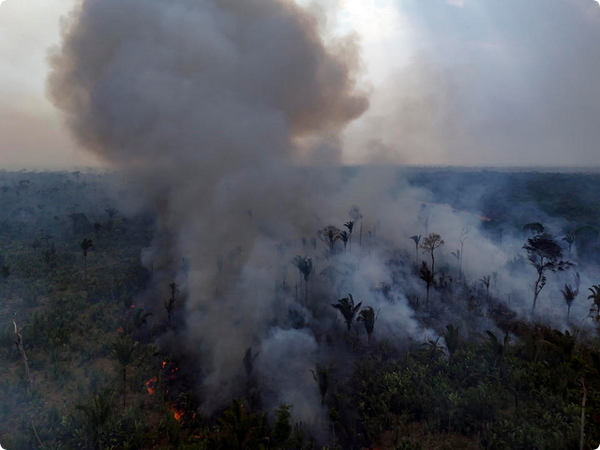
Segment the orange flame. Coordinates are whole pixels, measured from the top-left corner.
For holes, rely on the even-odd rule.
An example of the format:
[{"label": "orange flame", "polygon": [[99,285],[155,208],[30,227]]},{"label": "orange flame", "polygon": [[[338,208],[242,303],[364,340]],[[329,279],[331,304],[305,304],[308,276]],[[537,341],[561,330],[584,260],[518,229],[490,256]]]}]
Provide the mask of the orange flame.
[{"label": "orange flame", "polygon": [[147,381],[145,384],[147,388],[148,392],[149,395],[153,395],[155,392],[154,385],[157,381],[157,379],[158,378],[154,377],[152,379]]},{"label": "orange flame", "polygon": [[176,405],[173,405],[169,408],[171,412],[172,412],[175,419],[180,422],[182,418],[184,415],[184,411],[177,409]]},{"label": "orange flame", "polygon": [[118,333],[123,333],[123,327],[119,327],[117,330]]}]

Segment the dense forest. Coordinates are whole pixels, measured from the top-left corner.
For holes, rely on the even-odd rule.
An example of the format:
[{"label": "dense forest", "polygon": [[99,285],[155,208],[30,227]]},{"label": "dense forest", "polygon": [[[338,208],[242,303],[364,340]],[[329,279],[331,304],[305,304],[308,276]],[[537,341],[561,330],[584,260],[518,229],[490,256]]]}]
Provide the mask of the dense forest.
[{"label": "dense forest", "polygon": [[[92,172],[0,172],[0,406],[0,441],[6,450],[49,449],[211,449],[491,449],[591,449],[600,443],[600,272],[599,205],[593,194],[600,189],[600,175],[586,174],[419,169],[398,169],[389,196],[396,199],[409,189],[419,207],[400,213],[415,216],[390,239],[390,217],[369,217],[369,205],[354,206],[354,199],[346,199],[345,216],[315,218],[313,234],[268,243],[276,280],[257,271],[247,274],[251,252],[244,244],[232,241],[210,265],[217,281],[211,285],[210,302],[219,305],[229,284],[240,284],[239,297],[250,295],[237,280],[255,276],[261,296],[272,296],[273,314],[260,303],[251,303],[269,330],[264,339],[240,343],[219,329],[231,330],[205,305],[192,302],[196,262],[187,255],[159,255],[169,226],[158,222],[154,211],[132,210],[127,186],[119,189],[116,174]],[[235,361],[219,373],[200,348],[208,341],[214,353],[244,347],[223,361]],[[465,215],[474,226],[459,227],[452,237],[444,230],[450,215]],[[239,217],[266,234],[258,212],[244,208]],[[351,183],[361,169],[349,167],[340,171],[341,183]],[[252,319],[246,309],[234,327],[245,328]],[[211,323],[194,318],[198,315],[209,316]]]}]

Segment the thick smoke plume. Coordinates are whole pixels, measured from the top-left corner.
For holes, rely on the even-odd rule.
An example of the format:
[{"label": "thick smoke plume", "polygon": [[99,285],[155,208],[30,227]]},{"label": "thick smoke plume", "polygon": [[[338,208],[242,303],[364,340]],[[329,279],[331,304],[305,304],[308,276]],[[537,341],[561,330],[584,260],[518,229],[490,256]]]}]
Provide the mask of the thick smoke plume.
[{"label": "thick smoke plume", "polygon": [[191,264],[187,285],[189,342],[203,355],[205,382],[211,398],[232,394],[226,386],[237,370],[246,347],[261,343],[277,313],[273,292],[280,259],[275,245],[280,241],[314,233],[318,182],[291,168],[316,158],[335,165],[338,161],[337,133],[350,121],[360,116],[369,104],[354,82],[359,68],[355,43],[349,39],[325,45],[321,37],[322,19],[287,0],[178,0],[174,1],[146,0],[84,0],[64,22],[62,47],[51,56],[52,72],[49,78],[49,94],[54,104],[63,112],[70,129],[81,144],[136,180],[139,196],[158,212],[161,229],[171,237],[157,240],[156,257],[166,263],[187,257]]}]

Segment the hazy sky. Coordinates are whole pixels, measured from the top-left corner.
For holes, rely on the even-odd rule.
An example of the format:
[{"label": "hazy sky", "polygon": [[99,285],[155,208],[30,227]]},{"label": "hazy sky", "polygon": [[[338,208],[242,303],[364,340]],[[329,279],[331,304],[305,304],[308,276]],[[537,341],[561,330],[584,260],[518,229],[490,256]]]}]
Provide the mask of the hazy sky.
[{"label": "hazy sky", "polygon": [[[600,165],[600,7],[595,0],[334,0],[321,0],[316,4],[336,9],[336,28],[339,33],[354,31],[361,36],[366,84],[372,92],[372,109],[346,132],[346,157],[348,162],[401,162],[417,164],[484,165]],[[70,9],[73,0],[5,0],[0,6],[0,168],[53,168],[88,165],[94,161],[77,148],[61,124],[58,114],[45,98],[46,53],[49,46],[58,43],[59,17]]]}]

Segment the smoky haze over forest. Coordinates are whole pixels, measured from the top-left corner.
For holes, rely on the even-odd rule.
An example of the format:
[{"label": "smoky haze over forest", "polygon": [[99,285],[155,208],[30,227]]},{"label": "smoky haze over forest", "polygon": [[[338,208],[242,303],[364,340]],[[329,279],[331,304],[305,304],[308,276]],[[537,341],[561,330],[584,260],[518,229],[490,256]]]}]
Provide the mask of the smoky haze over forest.
[{"label": "smoky haze over forest", "polygon": [[[325,17],[316,9],[305,9],[288,0],[215,1],[83,0],[66,20],[60,47],[53,52],[47,92],[79,144],[114,168],[134,190],[119,206],[125,212],[151,211],[158,216],[158,233],[142,258],[158,274],[153,287],[142,296],[160,310],[168,283],[176,281],[186,305],[175,319],[183,324],[176,332],[169,328],[158,339],[159,345],[174,349],[196,361],[197,394],[202,396],[204,412],[212,413],[238,394],[244,374],[243,358],[248,347],[259,353],[253,369],[266,405],[294,404],[293,417],[311,424],[323,419],[310,368],[343,359],[346,351],[332,344],[328,333],[339,324],[331,303],[351,292],[356,301],[382,311],[376,333],[398,343],[438,336],[429,323],[420,323],[407,296],[422,291],[422,280],[414,272],[412,235],[440,234],[446,243],[436,267],[453,265],[451,254],[468,232],[464,275],[474,280],[497,271],[499,287],[519,289],[510,298],[516,313],[528,317],[530,306],[528,287],[533,276],[523,257],[521,228],[509,229],[496,240],[482,231],[482,210],[461,211],[448,205],[438,192],[410,184],[405,174],[378,167],[342,170],[345,127],[362,116],[364,122],[347,132],[370,137],[364,144],[376,162],[394,160],[393,153],[427,152],[447,156],[463,150],[475,154],[479,145],[507,155],[506,161],[516,161],[518,146],[545,147],[552,153],[572,148],[581,164],[592,162],[599,131],[591,123],[598,108],[596,80],[589,71],[582,75],[573,67],[557,66],[557,78],[538,79],[544,88],[530,93],[525,82],[510,80],[525,97],[508,100],[483,123],[476,119],[488,96],[501,96],[500,89],[468,98],[470,117],[463,117],[464,89],[484,90],[474,77],[485,68],[446,79],[443,44],[413,63],[399,78],[412,92],[400,94],[389,115],[378,117],[368,110],[371,103],[390,103],[361,84],[361,59],[354,38],[324,39]],[[584,1],[554,2],[547,8],[536,2],[544,21],[561,17],[569,33],[583,20],[590,34],[578,46],[591,68],[599,62],[590,55],[598,12]],[[567,219],[547,216],[533,206],[522,214],[528,221],[541,220],[557,236],[570,226]],[[315,267],[304,284],[292,262],[297,255],[310,257]],[[589,270],[581,269],[581,284],[590,285],[597,261],[590,257]],[[348,248],[341,241],[341,231],[349,220],[355,221]],[[478,332],[495,326],[482,315],[469,325]],[[551,317],[554,304],[548,300],[539,306],[538,317]],[[466,191],[463,202],[480,207],[479,192]],[[532,121],[514,121],[513,111],[523,108]],[[551,278],[547,290],[557,289],[567,278]],[[563,93],[551,88],[560,78],[568,88]],[[430,258],[416,249],[415,266]],[[467,45],[472,36],[459,36],[453,45]],[[533,59],[532,74],[547,63]],[[548,43],[559,58],[564,49]],[[542,40],[546,27],[532,30]],[[525,165],[545,161],[517,159]],[[531,8],[510,1],[516,10]],[[447,317],[458,318],[458,310],[450,310]],[[328,225],[338,228],[328,239]],[[430,12],[444,23],[434,6]],[[528,72],[515,67],[514,76]],[[400,263],[402,251],[411,258]]]},{"label": "smoky haze over forest", "polygon": [[[369,95],[370,107],[344,134],[342,154],[345,163],[376,163],[488,166],[560,166],[581,167],[598,166],[598,71],[596,44],[599,38],[600,7],[595,0],[534,0],[525,3],[518,1],[469,0],[460,2],[403,0],[379,0],[360,6],[356,0],[348,0],[343,3],[319,2],[321,29],[335,30],[337,34],[358,32],[352,37],[356,45],[338,44],[348,51],[360,50],[359,70],[354,72]],[[72,0],[61,0],[41,7],[30,0],[5,0],[0,14],[0,167],[17,169],[77,166],[99,161],[78,148],[66,131],[61,129],[58,114],[43,96],[47,68],[46,52],[58,43],[58,17],[74,6]]]}]

